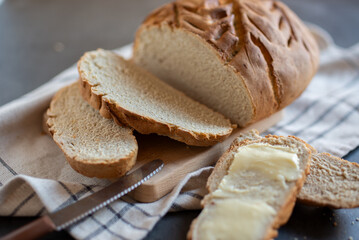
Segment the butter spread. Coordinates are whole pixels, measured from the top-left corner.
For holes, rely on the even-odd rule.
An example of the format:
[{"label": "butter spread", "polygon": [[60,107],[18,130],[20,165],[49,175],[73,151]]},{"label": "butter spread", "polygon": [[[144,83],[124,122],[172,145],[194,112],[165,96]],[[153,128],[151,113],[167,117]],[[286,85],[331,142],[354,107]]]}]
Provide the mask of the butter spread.
[{"label": "butter spread", "polygon": [[297,153],[292,150],[288,147],[277,146],[260,143],[240,147],[235,154],[232,162],[227,174],[222,179],[217,190],[211,193],[211,204],[204,209],[199,218],[197,235],[198,239],[259,239],[263,237],[264,232],[275,215],[275,210],[271,207],[271,203],[277,201],[278,196],[287,186],[286,181],[292,181],[298,179],[301,174]]},{"label": "butter spread", "polygon": [[234,159],[229,169],[228,175],[235,175],[239,172],[244,171],[259,171],[266,175],[267,177],[280,180],[283,178],[287,181],[297,180],[300,175],[299,166],[299,160],[297,154],[290,149],[289,147],[277,146],[266,144],[252,144],[239,148],[234,157]]},{"label": "butter spread", "polygon": [[[212,197],[222,198],[229,197],[235,197],[235,195],[245,195],[251,192],[265,191],[265,183],[267,179],[276,180],[281,184],[283,188],[287,187],[286,181],[290,181],[298,179],[301,174],[299,167],[299,160],[297,154],[292,151],[287,147],[275,146],[267,144],[251,144],[238,149],[234,156],[234,158],[226,176],[224,176],[219,185],[218,189],[212,193]],[[237,187],[239,181],[243,181],[243,179],[251,179],[250,183],[241,188]],[[262,196],[268,195],[267,200],[269,200],[273,194],[261,192]],[[264,181],[263,185],[260,181]],[[257,174],[258,178],[254,175]]]},{"label": "butter spread", "polygon": [[215,206],[209,208],[205,208],[199,218],[198,221],[197,237],[201,240],[228,239],[241,239],[248,240],[261,239],[265,233],[266,229],[273,218],[275,214],[275,210],[270,206],[264,202],[258,201],[249,202],[233,198],[228,198],[213,202]]}]

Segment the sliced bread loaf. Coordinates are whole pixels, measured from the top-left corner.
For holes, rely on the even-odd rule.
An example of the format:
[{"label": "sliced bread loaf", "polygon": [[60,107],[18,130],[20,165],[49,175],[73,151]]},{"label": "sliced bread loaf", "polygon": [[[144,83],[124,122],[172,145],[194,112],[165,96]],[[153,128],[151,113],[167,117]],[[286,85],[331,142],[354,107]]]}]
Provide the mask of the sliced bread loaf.
[{"label": "sliced bread loaf", "polygon": [[223,114],[233,122],[243,126],[262,119],[287,106],[302,93],[309,83],[318,68],[319,54],[315,40],[300,19],[287,7],[279,1],[265,0],[182,0],[167,4],[150,14],[140,27],[137,33],[134,46],[134,58],[135,63],[146,69],[192,98]]},{"label": "sliced bread loaf", "polygon": [[58,91],[53,98],[49,108],[46,113],[46,123],[49,132],[58,146],[62,149],[67,160],[73,169],[82,174],[89,177],[108,178],[113,178],[121,176],[131,169],[135,162],[138,148],[136,140],[130,128],[118,126],[111,120],[104,118],[85,101],[81,97],[77,82]]},{"label": "sliced bread loaf", "polygon": [[294,137],[285,137],[269,136],[256,140],[254,134],[252,139],[236,139],[229,149],[225,152],[217,163],[207,182],[208,193],[202,201],[204,208],[199,216],[191,225],[187,238],[196,240],[207,239],[273,239],[277,234],[277,228],[286,222],[290,216],[298,193],[304,182],[309,170],[311,151],[305,144]]},{"label": "sliced bread loaf", "polygon": [[359,207],[359,164],[347,161],[331,155],[327,153],[320,153],[312,155],[311,167],[310,172],[302,189],[297,197],[301,202],[317,206],[325,206],[335,208],[352,208]]},{"label": "sliced bread loaf", "polygon": [[212,145],[226,138],[232,131],[232,123],[222,115],[195,101],[185,95],[134,64],[111,52],[99,49],[100,50],[85,53],[78,63],[78,67],[80,78],[82,95],[95,109],[99,109],[102,116],[113,119],[117,122],[131,127],[143,134],[155,133],[167,136],[176,140],[181,141],[189,145],[204,146]]}]

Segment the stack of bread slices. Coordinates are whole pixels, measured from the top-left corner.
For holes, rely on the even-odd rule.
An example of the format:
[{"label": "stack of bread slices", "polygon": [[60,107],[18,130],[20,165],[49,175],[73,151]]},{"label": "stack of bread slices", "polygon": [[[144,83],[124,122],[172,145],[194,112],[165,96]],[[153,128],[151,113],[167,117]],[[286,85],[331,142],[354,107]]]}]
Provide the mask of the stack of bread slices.
[{"label": "stack of bread slices", "polygon": [[[54,140],[63,151],[72,168],[87,177],[111,178],[120,177],[132,168],[136,160],[138,149],[137,141],[133,134],[134,130],[142,134],[160,134],[192,146],[210,146],[224,140],[237,126],[243,127],[267,117],[289,105],[301,94],[310,82],[318,67],[319,53],[315,41],[308,30],[295,14],[282,3],[270,0],[204,0],[200,1],[184,0],[165,5],[149,15],[139,29],[135,39],[133,60],[128,61],[112,52],[100,49],[85,53],[78,62],[79,80],[73,84],[62,89],[54,96],[45,115],[45,123]],[[326,154],[317,154],[311,146],[294,137],[259,136],[255,131],[238,138],[218,162],[207,184],[209,194],[203,199],[204,211],[192,225],[188,237],[195,239],[236,239],[242,234],[244,239],[270,239],[276,235],[276,229],[289,219],[296,197],[307,203],[337,207],[353,207],[358,205],[358,193],[350,201],[346,194],[359,185],[354,179],[359,167]],[[327,181],[335,172],[329,170],[323,175],[323,165],[328,169],[339,169],[336,177],[343,190],[334,189]],[[237,232],[229,231],[228,219],[231,223],[240,222]],[[350,173],[348,179],[340,179],[340,168]],[[238,214],[233,218],[230,206],[237,206],[233,211]],[[242,215],[251,220],[243,220]]]}]

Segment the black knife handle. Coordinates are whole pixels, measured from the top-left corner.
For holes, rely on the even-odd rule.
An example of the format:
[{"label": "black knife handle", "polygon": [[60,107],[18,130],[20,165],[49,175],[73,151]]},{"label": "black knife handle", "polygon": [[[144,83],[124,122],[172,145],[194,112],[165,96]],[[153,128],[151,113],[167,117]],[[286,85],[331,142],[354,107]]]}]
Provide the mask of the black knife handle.
[{"label": "black knife handle", "polygon": [[56,228],[55,226],[49,217],[45,215],[45,216],[33,221],[22,227],[0,238],[0,240],[13,240],[28,239],[28,240],[32,239],[36,239],[42,236],[55,230]]}]

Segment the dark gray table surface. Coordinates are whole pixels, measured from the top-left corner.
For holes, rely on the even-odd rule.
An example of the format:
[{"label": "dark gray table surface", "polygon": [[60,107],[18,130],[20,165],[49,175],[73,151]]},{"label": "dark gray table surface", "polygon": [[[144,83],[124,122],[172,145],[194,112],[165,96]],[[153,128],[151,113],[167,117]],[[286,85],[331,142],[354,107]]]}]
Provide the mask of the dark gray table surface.
[{"label": "dark gray table surface", "polygon": [[[0,106],[38,87],[77,61],[84,51],[91,50],[98,48],[112,49],[132,42],[137,27],[149,12],[167,1],[163,0],[103,0],[0,0]],[[297,204],[288,223],[280,229],[278,239],[350,239],[359,239],[359,220],[359,209],[341,210],[334,210],[326,208],[315,208]],[[337,44],[343,47],[348,47],[359,42],[359,2],[355,0],[344,0],[340,1],[332,0],[284,0],[303,20],[317,24],[328,31],[332,36]],[[199,211],[185,211],[176,213],[169,213],[161,220],[145,239],[184,239],[190,223],[198,215]],[[0,236],[28,222],[34,218],[18,218],[0,217]],[[67,239],[72,238],[63,230],[49,235],[43,239]],[[358,162],[359,156],[359,148],[344,157],[349,160]]]}]

